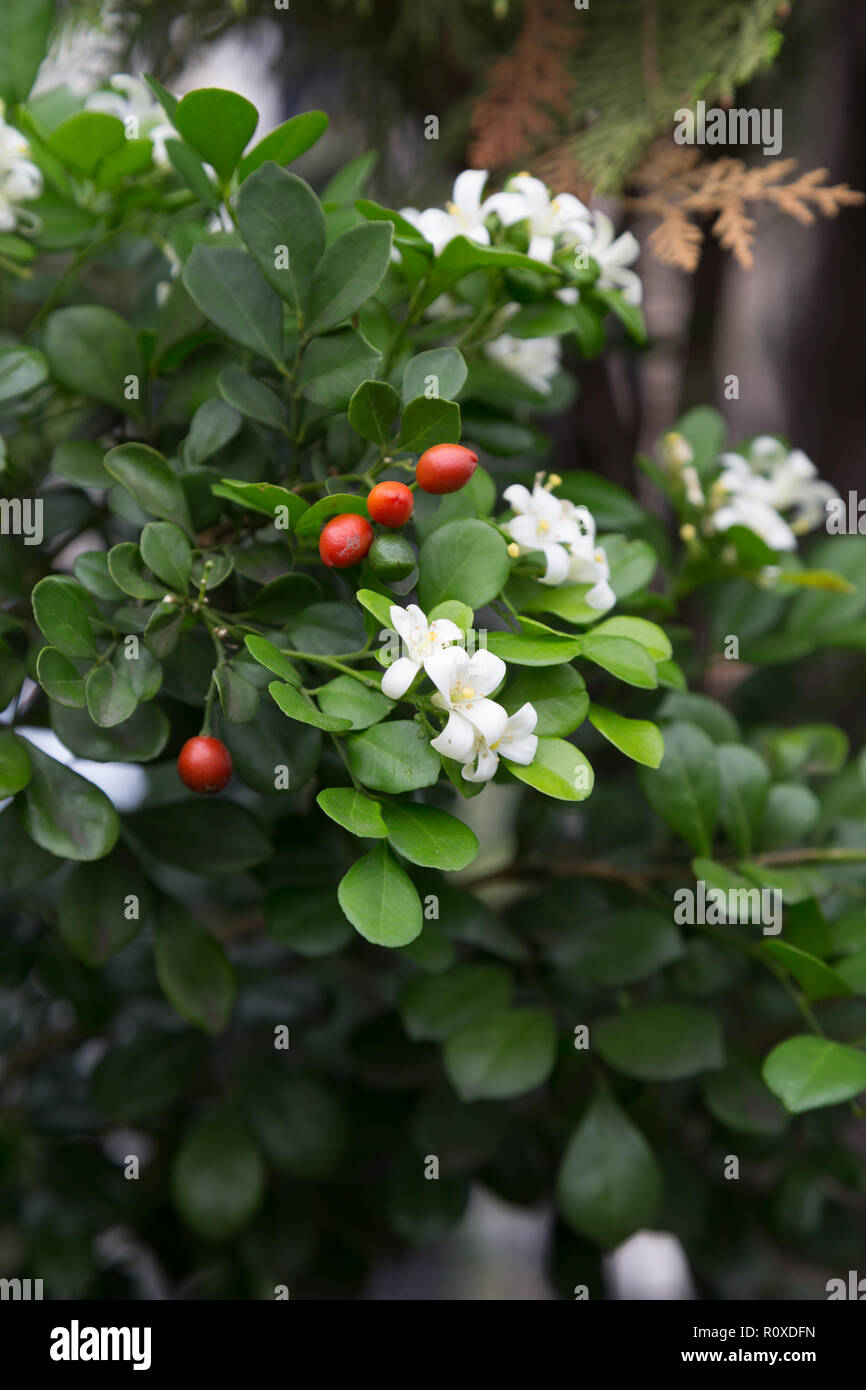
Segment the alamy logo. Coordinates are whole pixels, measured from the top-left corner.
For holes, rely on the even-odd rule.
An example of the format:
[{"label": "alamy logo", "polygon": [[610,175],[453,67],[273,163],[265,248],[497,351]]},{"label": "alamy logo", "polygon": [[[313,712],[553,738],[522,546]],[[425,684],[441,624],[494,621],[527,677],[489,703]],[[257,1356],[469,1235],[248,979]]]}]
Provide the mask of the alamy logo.
[{"label": "alamy logo", "polygon": [[717,925],[731,923],[762,923],[764,935],[778,935],[782,927],[783,898],[780,889],[734,889],[708,888],[705,880],[697,880],[695,889],[686,888],[677,889],[674,894],[674,922],[678,925]]},{"label": "alamy logo", "polygon": [[50,1358],[57,1361],[132,1361],[134,1370],[148,1370],[151,1365],[151,1329],[147,1327],[106,1327],[80,1326],[77,1319],[73,1319],[69,1327],[58,1326],[51,1330]]},{"label": "alamy logo", "polygon": [[25,545],[40,545],[43,538],[43,499],[19,498],[0,498],[0,535],[23,535]]},{"label": "alamy logo", "polygon": [[851,1300],[856,1301],[866,1301],[866,1277],[858,1278],[858,1271],[849,1269],[847,1282],[840,1277],[829,1279],[826,1284],[827,1301]]},{"label": "alamy logo", "polygon": [[0,1278],[0,1300],[27,1301],[43,1299],[43,1279]]},{"label": "alamy logo", "polygon": [[777,156],[782,150],[782,109],[732,108],[726,109],[713,107],[708,110],[704,100],[696,102],[696,112],[689,108],[678,108],[673,115],[676,123],[674,138],[677,144],[720,145],[761,145],[764,156]]}]

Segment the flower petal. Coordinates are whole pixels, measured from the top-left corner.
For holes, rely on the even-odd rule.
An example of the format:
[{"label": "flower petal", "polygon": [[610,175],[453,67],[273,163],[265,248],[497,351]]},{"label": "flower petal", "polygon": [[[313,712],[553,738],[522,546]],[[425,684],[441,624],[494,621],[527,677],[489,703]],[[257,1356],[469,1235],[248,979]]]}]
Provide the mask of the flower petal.
[{"label": "flower petal", "polygon": [[491,746],[497,744],[501,738],[507,723],[507,713],[501,705],[491,699],[479,698],[461,703],[460,712]]},{"label": "flower petal", "polygon": [[466,220],[472,223],[477,220],[481,205],[481,198],[488,176],[488,170],[466,170],[457,176],[453,187],[452,200]]},{"label": "flower petal", "polygon": [[496,689],[505,677],[506,671],[505,661],[482,647],[468,661],[464,682],[474,688],[479,695],[486,696]]},{"label": "flower petal", "polygon": [[406,692],[421,667],[407,657],[400,657],[383,673],[381,689],[384,695],[391,699],[400,699]]},{"label": "flower petal", "polygon": [[470,761],[474,755],[476,736],[474,727],[462,714],[452,710],[444,730],[435,738],[431,740],[431,746],[442,755],[464,763]]}]

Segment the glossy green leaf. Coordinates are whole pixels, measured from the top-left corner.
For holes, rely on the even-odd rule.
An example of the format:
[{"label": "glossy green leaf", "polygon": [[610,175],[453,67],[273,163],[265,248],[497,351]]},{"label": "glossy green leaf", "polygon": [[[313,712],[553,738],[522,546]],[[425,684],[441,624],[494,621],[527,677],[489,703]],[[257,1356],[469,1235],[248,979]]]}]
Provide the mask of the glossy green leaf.
[{"label": "glossy green leaf", "polygon": [[421,902],[411,880],[383,842],[356,862],[341,881],[338,891],[339,904],[345,915],[361,936],[376,945],[394,947],[406,945],[421,933],[423,922]]},{"label": "glossy green leaf", "polygon": [[82,586],[72,579],[57,575],[49,575],[38,582],[33,591],[32,602],[34,617],[45,638],[66,656],[74,658],[91,658],[98,655],[98,648],[91,625],[91,620],[97,617],[97,611],[90,596]]},{"label": "glossy green leaf", "polygon": [[274,363],[280,362],[282,345],[282,311],[279,299],[265,280],[255,262],[246,252],[234,247],[221,247],[199,243],[194,248],[183,269],[183,282],[191,297],[205,316],[230,338]]},{"label": "glossy green leaf", "polygon": [[852,1100],[866,1090],[866,1052],[814,1035],[791,1037],[779,1044],[768,1054],[763,1067],[763,1078],[770,1090],[778,1097],[789,1112],[795,1114]]},{"label": "glossy green leaf", "polygon": [[43,354],[35,349],[18,346],[0,347],[0,402],[27,395],[48,378],[48,364]]},{"label": "glossy green leaf", "polygon": [[716,747],[704,732],[690,724],[676,723],[667,727],[664,732],[665,748],[663,759],[658,769],[640,772],[641,785],[651,808],[699,854],[711,856],[720,790],[720,778]]},{"label": "glossy green leaf", "polygon": [[180,481],[167,462],[158,452],[143,444],[131,443],[113,448],[105,457],[105,466],[108,472],[129,491],[135,500],[145,512],[179,525],[189,532],[191,525],[185,497]]},{"label": "glossy green leaf", "polygon": [[594,783],[594,774],[591,766],[583,753],[573,745],[559,738],[546,737],[539,738],[536,754],[531,765],[522,765],[503,759],[509,771],[514,777],[544,794],[558,800],[573,802],[583,801],[591,794]]},{"label": "glossy green leaf", "polygon": [[459,405],[450,400],[420,396],[410,401],[403,409],[399,441],[399,450],[420,454],[432,446],[441,443],[459,443],[461,436],[461,418]]},{"label": "glossy green leaf", "polygon": [[13,796],[28,784],[31,774],[31,763],[26,742],[17,736],[10,728],[0,728],[0,798]]},{"label": "glossy green leaf", "polygon": [[140,385],[144,376],[138,343],[130,324],[115,311],[99,305],[75,305],[56,310],[49,315],[44,328],[43,348],[50,364],[53,378],[70,391],[108,404],[125,413],[139,415],[141,401],[126,395],[129,377],[134,377]]},{"label": "glossy green leaf", "polygon": [[351,398],[357,388],[366,380],[374,377],[381,361],[381,354],[361,335],[350,329],[342,329],[310,343],[304,352],[298,379],[301,393],[316,405],[330,409],[340,410],[347,409]]},{"label": "glossy green leaf", "polygon": [[720,777],[719,821],[728,838],[740,854],[747,855],[753,852],[764,809],[770,778],[769,771],[764,761],[755,751],[740,744],[717,744],[718,765]]},{"label": "glossy green leaf", "polygon": [[341,675],[320,688],[317,694],[318,703],[324,713],[339,719],[349,719],[352,730],[363,730],[386,718],[394,708],[394,703],[379,692],[348,675]]},{"label": "glossy green leaf", "polygon": [[533,704],[538,716],[535,732],[538,737],[567,736],[577,729],[586,717],[590,703],[583,678],[571,665],[561,665],[554,667],[520,671],[497,697],[509,714],[513,714],[527,702]]},{"label": "glossy green leaf", "polygon": [[316,799],[322,811],[338,824],[360,838],[385,838],[388,834],[388,829],[382,816],[381,803],[351,788],[330,788],[320,792]]},{"label": "glossy green leaf", "polygon": [[664,739],[656,724],[646,720],[631,719],[592,703],[589,708],[589,720],[598,731],[624,754],[635,761],[651,768],[658,768],[664,755]]},{"label": "glossy green leaf", "polygon": [[404,369],[402,384],[402,398],[406,404],[418,398],[440,397],[448,401],[454,401],[466,381],[467,369],[465,359],[456,347],[444,347],[422,352],[409,359]]},{"label": "glossy green leaf", "polygon": [[37,679],[51,699],[63,705],[82,709],[85,704],[84,680],[68,657],[54,647],[43,647],[37,661]]},{"label": "glossy green leaf", "polygon": [[236,92],[215,88],[203,88],[191,92],[179,102],[173,113],[173,122],[184,138],[216,171],[222,180],[226,181],[235,169],[258,124],[258,113],[252,104]]},{"label": "glossy green leaf", "polygon": [[88,861],[100,859],[111,851],[118,837],[119,825],[116,811],[106,795],[90,782],[30,744],[28,750],[31,766],[31,778],[25,790],[24,825],[29,835],[41,848],[62,859]]},{"label": "glossy green leaf", "polygon": [[344,732],[352,727],[349,719],[331,716],[322,712],[310,698],[292,685],[274,681],[269,684],[268,691],[281,711],[290,718],[329,732]]},{"label": "glossy green leaf", "polygon": [[281,169],[274,162],[267,162],[244,181],[238,196],[238,224],[242,235],[262,275],[279,296],[296,309],[306,301],[311,277],[324,252],[325,244],[325,220],[318,197],[304,180]]},{"label": "glossy green leaf", "polygon": [[421,546],[419,558],[419,601],[425,612],[446,600],[456,600],[476,610],[488,603],[500,593],[507,581],[510,565],[505,542],[498,532],[480,520],[472,519],[448,523],[432,533]]},{"label": "glossy green leaf", "polygon": [[192,561],[191,549],[184,533],[176,526],[168,522],[147,523],[142,530],[139,543],[142,558],[145,564],[171,591],[185,596],[189,585]]},{"label": "glossy green leaf", "polygon": [[293,116],[273,129],[246,154],[240,164],[240,179],[244,180],[265,162],[271,160],[282,166],[294,161],[315,143],[328,127],[329,118],[323,111],[314,110]]},{"label": "glossy green leaf", "polygon": [[183,447],[183,455],[186,465],[192,467],[204,462],[235,437],[242,423],[239,413],[223,400],[213,398],[203,403],[194,414]]},{"label": "glossy green leaf", "polygon": [[362,382],[351,398],[348,409],[349,424],[363,438],[383,446],[391,439],[393,424],[401,401],[394,388],[387,383],[372,380]]},{"label": "glossy green leaf", "polygon": [[363,785],[379,791],[394,793],[406,792],[432,785],[437,781],[440,769],[439,755],[432,748],[423,730],[413,721],[391,720],[346,737],[345,746],[352,772]]},{"label": "glossy green leaf", "polygon": [[626,683],[642,688],[656,688],[658,681],[654,659],[644,646],[627,637],[602,635],[596,636],[594,632],[580,638],[580,655],[598,665]]},{"label": "glossy green leaf", "polygon": [[479,850],[477,837],[469,827],[452,815],[438,808],[419,803],[406,801],[401,803],[389,802],[382,808],[390,843],[403,857],[420,866],[452,871],[463,869],[473,862]]},{"label": "glossy green leaf", "polygon": [[223,400],[235,410],[271,428],[287,433],[288,427],[288,416],[284,405],[277,394],[266,384],[238,368],[226,368],[218,376],[218,386]]},{"label": "glossy green leaf", "polygon": [[352,314],[378,289],[389,264],[393,232],[390,223],[368,222],[349,229],[336,239],[325,251],[313,272],[308,295],[308,320],[306,331],[309,336],[324,333],[340,324]]}]

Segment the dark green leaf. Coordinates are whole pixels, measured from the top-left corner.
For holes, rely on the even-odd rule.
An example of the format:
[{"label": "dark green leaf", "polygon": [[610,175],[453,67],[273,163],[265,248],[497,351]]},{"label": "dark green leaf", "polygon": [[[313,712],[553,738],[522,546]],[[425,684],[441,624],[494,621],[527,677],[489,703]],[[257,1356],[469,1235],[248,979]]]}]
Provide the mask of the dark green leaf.
[{"label": "dark green leaf", "polygon": [[224,1030],[232,1010],[236,989],[234,971],[217,940],[178,903],[163,898],[158,905],[154,945],[156,971],[164,994],[176,1012],[188,1022],[210,1034],[216,1034]]},{"label": "dark green leaf", "polygon": [[565,1149],[557,1180],[557,1206],[569,1226],[580,1236],[609,1251],[639,1230],[655,1226],[663,1194],[662,1171],[645,1138],[611,1096],[601,1092],[591,1103]]},{"label": "dark green leaf", "polygon": [[265,1171],[261,1158],[247,1131],[231,1112],[226,1110],[213,1113],[201,1120],[189,1131],[174,1158],[171,1175],[172,1199],[184,1222],[199,1236],[206,1240],[218,1242],[227,1240],[248,1223],[261,1203],[265,1189]]},{"label": "dark green leaf", "polygon": [[533,1090],[547,1079],[553,1067],[556,1048],[556,1028],[551,1015],[544,1010],[528,1008],[517,1009],[503,1008],[488,1014],[452,1034],[445,1045],[444,1062],[446,1073],[462,1100],[493,1099],[508,1099]]},{"label": "dark green leaf", "polygon": [[59,858],[81,861],[97,860],[108,854],[116,842],[119,831],[118,817],[110,801],[99,788],[31,745],[28,750],[32,768],[32,776],[25,790],[24,825],[31,838],[42,848]]}]

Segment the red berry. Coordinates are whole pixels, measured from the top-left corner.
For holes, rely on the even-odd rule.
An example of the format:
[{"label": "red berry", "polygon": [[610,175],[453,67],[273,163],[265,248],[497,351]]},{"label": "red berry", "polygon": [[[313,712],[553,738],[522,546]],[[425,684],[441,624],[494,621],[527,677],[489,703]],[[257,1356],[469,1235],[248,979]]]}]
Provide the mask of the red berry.
[{"label": "red berry", "polygon": [[365,517],[351,513],[346,513],[333,518],[325,525],[319,540],[319,553],[324,563],[329,567],[344,568],[357,564],[366,556],[373,542],[374,534],[371,524]]},{"label": "red berry", "polygon": [[439,495],[455,492],[464,487],[471,477],[478,462],[476,454],[462,445],[450,444],[439,444],[428,449],[419,457],[416,468],[416,479],[419,487],[427,493]]},{"label": "red berry", "polygon": [[374,486],[367,499],[367,507],[370,517],[375,521],[389,528],[402,527],[412,515],[414,507],[414,497],[409,487],[399,481],[385,481]]},{"label": "red berry", "polygon": [[232,774],[232,759],[226,746],[218,739],[206,736],[198,736],[188,740],[182,748],[177,761],[178,773],[184,784],[195,793],[218,793],[228,784]]}]

